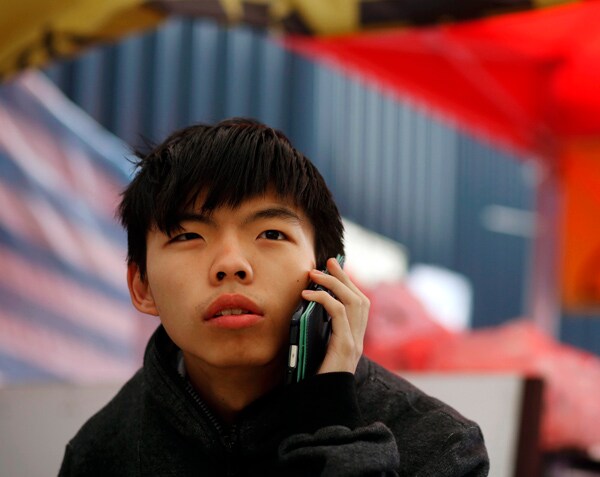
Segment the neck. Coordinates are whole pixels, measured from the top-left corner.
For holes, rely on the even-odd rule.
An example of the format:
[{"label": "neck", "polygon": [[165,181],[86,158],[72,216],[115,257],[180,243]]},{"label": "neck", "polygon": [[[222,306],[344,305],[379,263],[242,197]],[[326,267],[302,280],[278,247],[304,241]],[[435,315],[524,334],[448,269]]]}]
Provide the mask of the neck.
[{"label": "neck", "polygon": [[225,422],[229,424],[233,423],[237,415],[248,405],[283,383],[284,370],[280,363],[280,359],[261,367],[248,367],[216,368],[199,361],[188,355],[184,351],[184,360],[188,376],[197,393],[214,412]]}]

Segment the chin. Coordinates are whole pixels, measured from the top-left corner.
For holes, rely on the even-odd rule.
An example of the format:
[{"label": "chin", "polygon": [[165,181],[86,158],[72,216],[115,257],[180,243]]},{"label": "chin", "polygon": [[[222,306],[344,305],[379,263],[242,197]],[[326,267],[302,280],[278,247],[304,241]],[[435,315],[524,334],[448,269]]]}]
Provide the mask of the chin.
[{"label": "chin", "polygon": [[[222,357],[214,362],[215,367],[226,369],[231,369],[235,368],[239,369],[246,368],[265,368],[276,367],[276,362],[279,361],[272,357],[254,356],[249,356],[246,358],[240,359],[239,355],[234,357]],[[282,367],[285,362],[286,361],[282,361]]]},{"label": "chin", "polygon": [[284,354],[275,350],[264,350],[261,352],[255,349],[242,349],[238,348],[229,348],[234,351],[230,353],[218,353],[205,360],[215,367],[223,369],[264,368],[279,368],[284,369],[286,362]]}]

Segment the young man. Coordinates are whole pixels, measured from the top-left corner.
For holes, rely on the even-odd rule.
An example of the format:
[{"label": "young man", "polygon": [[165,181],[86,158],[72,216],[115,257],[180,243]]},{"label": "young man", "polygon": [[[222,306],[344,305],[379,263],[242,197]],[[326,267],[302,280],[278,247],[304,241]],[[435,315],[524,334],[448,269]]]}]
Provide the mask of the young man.
[{"label": "young man", "polygon": [[[124,192],[119,213],[128,234],[128,284],[133,304],[141,312],[160,317],[161,324],[147,346],[143,367],[106,407],[88,421],[67,447],[60,475],[142,475],[153,476],[280,475],[369,476],[373,475],[432,476],[487,476],[488,462],[482,436],[477,425],[361,356],[370,303],[332,257],[343,253],[343,226],[336,206],[318,170],[279,132],[251,120],[233,119],[211,126],[193,126],[175,133],[139,161],[137,175]],[[332,319],[332,333],[324,361],[316,375],[293,385],[285,385],[290,319],[301,298],[322,304]],[[310,280],[330,290],[336,298],[323,291],[305,291]],[[317,270],[327,267],[329,275]]]}]

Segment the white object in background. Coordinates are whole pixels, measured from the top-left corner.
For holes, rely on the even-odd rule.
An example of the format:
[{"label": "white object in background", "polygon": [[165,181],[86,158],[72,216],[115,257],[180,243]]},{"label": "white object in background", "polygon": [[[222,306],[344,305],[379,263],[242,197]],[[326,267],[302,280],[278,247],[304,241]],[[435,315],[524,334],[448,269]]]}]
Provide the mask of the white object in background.
[{"label": "white object in background", "polygon": [[421,301],[427,310],[440,324],[453,331],[460,331],[468,329],[471,323],[472,295],[472,286],[466,277],[460,274],[441,267],[416,263],[410,270],[406,279],[407,286]]},{"label": "white object in background", "polygon": [[405,278],[407,267],[407,255],[405,247],[398,242],[369,230],[347,219],[343,219],[345,231],[344,238],[346,258],[345,267],[359,283],[369,287],[381,282],[399,281]]}]

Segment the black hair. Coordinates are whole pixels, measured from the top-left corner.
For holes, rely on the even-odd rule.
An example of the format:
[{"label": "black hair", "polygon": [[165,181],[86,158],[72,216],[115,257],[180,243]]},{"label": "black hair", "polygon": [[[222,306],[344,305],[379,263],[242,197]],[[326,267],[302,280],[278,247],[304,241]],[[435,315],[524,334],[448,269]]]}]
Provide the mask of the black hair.
[{"label": "black hair", "polygon": [[179,228],[178,218],[182,211],[196,203],[201,193],[204,200],[200,212],[208,213],[222,206],[237,207],[245,200],[273,191],[279,197],[288,200],[306,214],[315,230],[315,255],[318,268],[323,268],[327,258],[343,253],[343,226],[338,209],[322,176],[308,158],[295,149],[284,134],[252,119],[234,118],[211,125],[193,125],[175,132],[148,153],[136,152],[136,175],[123,193],[117,214],[127,233],[128,251],[127,262],[137,264],[143,279],[146,272],[146,235],[154,226],[169,236]]}]

